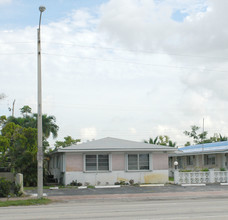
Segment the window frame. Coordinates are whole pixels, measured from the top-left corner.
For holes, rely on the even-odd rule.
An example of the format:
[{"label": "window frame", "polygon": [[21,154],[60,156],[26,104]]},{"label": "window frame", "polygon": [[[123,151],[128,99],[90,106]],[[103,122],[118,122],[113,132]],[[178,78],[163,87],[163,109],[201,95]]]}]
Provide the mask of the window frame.
[{"label": "window frame", "polygon": [[[102,172],[100,173],[105,172],[110,172],[111,170],[111,154],[109,153],[90,153],[86,154],[86,152],[83,156],[84,160],[84,172],[90,172],[94,173],[95,171],[95,173]],[[107,155],[108,157],[108,169],[106,170],[99,170],[99,155]],[[87,156],[96,156],[96,169],[92,170],[87,170],[87,166],[86,159]]]},{"label": "window frame", "polygon": [[[143,153],[139,152],[141,153],[131,152],[133,153],[128,153],[125,155],[126,167],[126,171],[131,172],[147,172],[152,170],[152,154],[147,152]],[[148,169],[140,169],[140,159],[139,161],[140,155],[148,155]],[[137,155],[137,169],[129,169],[129,155]]]},{"label": "window frame", "polygon": [[194,164],[194,155],[190,155],[186,157],[186,162],[187,166],[193,166]]},{"label": "window frame", "polygon": [[207,154],[205,155],[204,156],[204,164],[207,165],[216,165],[216,155],[214,154]]}]

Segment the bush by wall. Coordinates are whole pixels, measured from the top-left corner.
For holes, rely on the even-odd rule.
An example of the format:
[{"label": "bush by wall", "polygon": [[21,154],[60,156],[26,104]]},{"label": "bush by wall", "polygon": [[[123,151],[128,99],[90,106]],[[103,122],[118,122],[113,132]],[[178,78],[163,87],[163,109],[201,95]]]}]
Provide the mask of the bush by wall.
[{"label": "bush by wall", "polygon": [[13,183],[9,181],[4,178],[0,178],[0,197],[7,197],[10,193],[11,188],[12,184]]},{"label": "bush by wall", "polygon": [[20,185],[13,182],[9,181],[4,178],[0,178],[0,197],[7,197],[12,194],[14,195],[12,196],[16,196],[18,197],[22,196],[23,193],[21,191],[21,187]]}]

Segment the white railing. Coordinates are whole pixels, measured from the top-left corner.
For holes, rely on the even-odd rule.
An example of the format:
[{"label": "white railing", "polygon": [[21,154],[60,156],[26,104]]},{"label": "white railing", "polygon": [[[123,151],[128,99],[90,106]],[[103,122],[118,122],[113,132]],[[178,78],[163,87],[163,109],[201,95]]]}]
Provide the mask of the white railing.
[{"label": "white railing", "polygon": [[215,171],[212,169],[207,172],[180,172],[177,170],[175,170],[174,175],[174,183],[177,184],[185,184],[210,183],[215,183],[228,182],[228,171]]},{"label": "white railing", "polygon": [[226,171],[214,171],[214,178],[215,182],[219,183],[222,182],[228,182],[228,172]]}]

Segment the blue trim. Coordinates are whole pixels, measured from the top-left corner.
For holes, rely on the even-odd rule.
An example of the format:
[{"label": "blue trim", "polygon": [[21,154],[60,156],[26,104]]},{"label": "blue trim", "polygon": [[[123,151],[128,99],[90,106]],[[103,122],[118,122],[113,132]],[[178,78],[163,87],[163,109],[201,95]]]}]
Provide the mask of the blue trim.
[{"label": "blue trim", "polygon": [[205,144],[193,145],[177,149],[180,151],[186,151],[190,152],[192,149],[193,151],[196,150],[204,149],[207,148],[205,149],[210,150],[210,148],[215,148],[213,149],[214,151],[216,147],[220,148],[221,150],[221,147],[227,148],[228,150],[228,141],[225,141],[221,142],[217,142]]}]

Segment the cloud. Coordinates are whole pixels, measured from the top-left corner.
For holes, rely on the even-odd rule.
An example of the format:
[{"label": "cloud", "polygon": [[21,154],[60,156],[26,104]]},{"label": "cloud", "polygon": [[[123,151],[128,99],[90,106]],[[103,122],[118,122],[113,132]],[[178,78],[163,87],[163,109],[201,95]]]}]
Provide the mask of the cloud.
[{"label": "cloud", "polygon": [[131,134],[137,134],[137,130],[135,128],[131,128],[129,129]]},{"label": "cloud", "polygon": [[12,3],[12,0],[0,0],[0,5],[8,4]]},{"label": "cloud", "polygon": [[97,136],[97,132],[95,127],[88,127],[86,128],[82,128],[81,131],[81,135],[82,139],[87,140],[91,140],[96,138]]},{"label": "cloud", "polygon": [[[89,9],[81,10],[72,10],[65,18],[42,25],[42,66],[43,88],[43,112],[55,116],[60,127],[59,139],[71,134],[72,138],[81,138],[85,140],[110,136],[141,141],[151,136],[153,138],[158,135],[167,135],[179,144],[185,144],[184,131],[194,124],[200,125],[204,116],[211,133],[221,131],[228,132],[226,120],[228,90],[226,86],[227,77],[226,71],[228,67],[225,59],[228,55],[226,43],[227,35],[225,23],[228,15],[222,5],[214,1],[193,0],[141,1],[129,1],[112,0],[102,6],[95,16]],[[36,105],[36,67],[36,27],[26,27],[22,29],[6,30],[0,33],[1,53],[1,64],[0,68],[1,76],[1,92],[6,94],[7,98],[1,101],[1,112],[7,111],[7,102],[11,103],[15,98],[18,109],[25,105],[30,105],[35,113]],[[172,14],[178,10],[186,14],[183,20],[178,22],[172,19]]]}]

